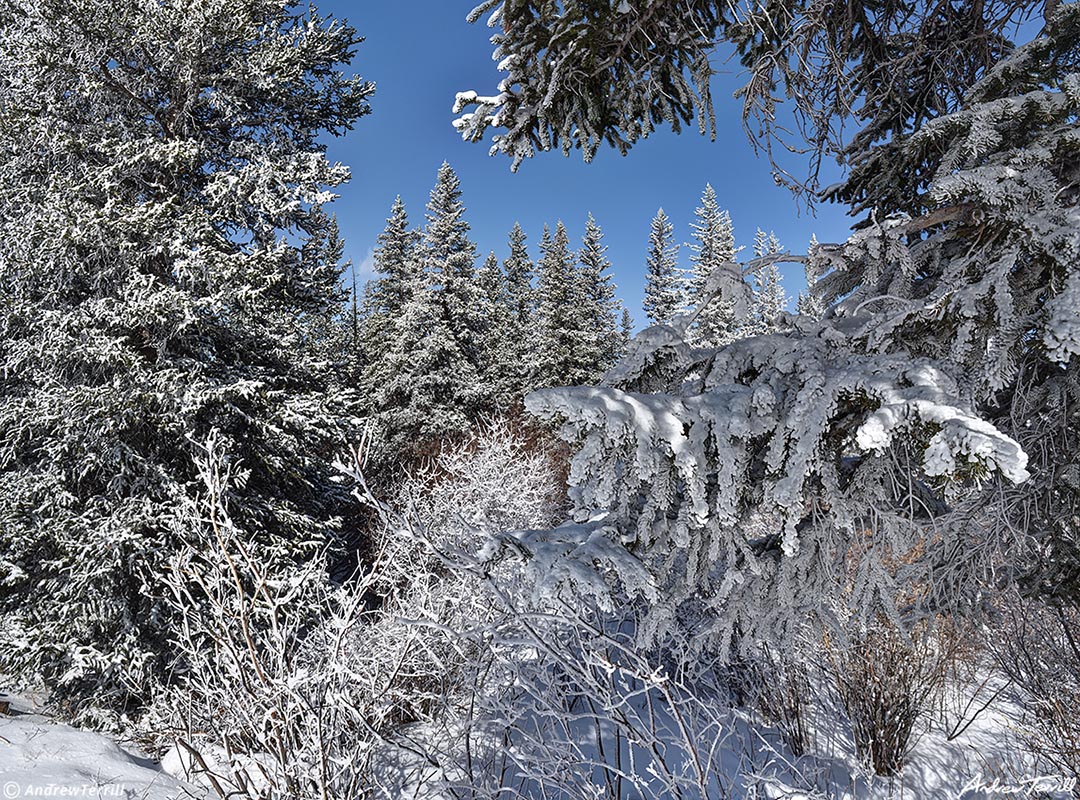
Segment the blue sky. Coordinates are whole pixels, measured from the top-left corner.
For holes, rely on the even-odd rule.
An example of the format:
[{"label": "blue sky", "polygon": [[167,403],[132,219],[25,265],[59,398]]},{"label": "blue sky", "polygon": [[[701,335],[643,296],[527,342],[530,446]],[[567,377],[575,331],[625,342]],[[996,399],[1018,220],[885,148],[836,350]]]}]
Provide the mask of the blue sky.
[{"label": "blue sky", "polygon": [[[490,95],[500,77],[491,58],[490,28],[465,23],[472,0],[417,0],[409,4],[319,0],[320,11],[348,19],[367,40],[359,47],[352,68],[377,85],[372,114],[361,120],[349,135],[329,141],[329,155],[353,168],[353,181],[342,188],[341,199],[334,204],[349,256],[359,268],[366,265],[396,194],[402,195],[414,224],[423,221],[424,206],[438,168],[445,159],[458,171],[474,237],[483,255],[492,249],[504,258],[507,234],[516,220],[526,229],[533,258],[544,225],[562,218],[575,242],[579,241],[589,211],[603,228],[618,292],[641,327],[645,253],[650,222],[660,205],[672,219],[677,242],[690,241],[690,223],[706,182],[711,182],[734,221],[737,243],[749,246],[757,227],[775,231],[783,244],[794,252],[803,252],[812,232],[823,242],[845,239],[849,223],[840,207],[821,206],[814,217],[800,212],[790,192],[774,185],[766,159],[756,157],[741,128],[738,103],[730,95],[739,84],[739,64],[722,65],[714,83],[719,131],[715,143],[691,130],[678,136],[662,130],[633,148],[627,157],[602,149],[592,164],[584,164],[579,154],[542,153],[511,174],[509,158],[488,156],[488,145],[463,142],[451,124],[455,92],[471,89]],[[784,265],[785,288],[794,296],[804,283],[799,265]],[[689,266],[685,247],[680,254],[680,266]]]}]

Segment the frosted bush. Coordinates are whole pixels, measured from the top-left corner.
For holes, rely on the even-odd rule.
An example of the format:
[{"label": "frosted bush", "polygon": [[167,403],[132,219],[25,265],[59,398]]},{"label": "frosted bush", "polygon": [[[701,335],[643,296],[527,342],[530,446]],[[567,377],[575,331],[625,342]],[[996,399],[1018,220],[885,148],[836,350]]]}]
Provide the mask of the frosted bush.
[{"label": "frosted bush", "polygon": [[492,659],[482,631],[493,624],[494,605],[482,580],[447,569],[447,553],[475,550],[484,535],[511,525],[552,525],[561,488],[557,460],[550,448],[529,441],[503,421],[483,425],[462,449],[445,449],[424,469],[407,477],[391,503],[376,500],[363,482],[360,452],[353,463],[339,465],[360,482],[359,497],[374,511],[372,558],[349,581],[337,585],[327,577],[328,558],[315,558],[301,565],[254,545],[250,536],[233,522],[228,509],[228,487],[234,479],[211,438],[199,466],[206,491],[187,510],[177,534],[185,543],[166,581],[172,593],[170,605],[182,623],[175,636],[177,687],[160,697],[145,727],[165,730],[171,767],[222,797],[352,798],[371,793],[395,797],[403,777],[387,766],[407,745],[410,726],[427,726],[428,741],[441,748],[461,740],[454,723],[466,716],[467,688],[478,686]]},{"label": "frosted bush", "polygon": [[947,673],[947,655],[939,648],[934,630],[924,623],[907,634],[880,619],[862,634],[843,645],[825,640],[825,652],[841,705],[851,723],[857,753],[878,775],[889,776],[899,774],[930,711],[940,697]]},{"label": "frosted bush", "polygon": [[1004,598],[1001,604],[1002,624],[988,639],[988,646],[999,668],[1022,689],[1026,697],[1026,714],[1019,731],[1027,746],[1045,765],[1074,782],[1074,794],[1080,790],[1080,722],[1076,713],[1080,705],[1080,611],[1074,606],[1034,601],[1013,595]]},{"label": "frosted bush", "polygon": [[492,623],[493,603],[485,586],[473,574],[450,570],[451,559],[478,551],[487,538],[508,530],[547,527],[557,520],[563,489],[557,453],[542,438],[531,440],[504,419],[483,422],[465,443],[445,448],[422,467],[406,476],[387,502],[379,502],[368,493],[367,501],[377,513],[378,523],[372,534],[383,560],[372,581],[380,606],[376,624],[356,631],[353,652],[368,648],[392,653],[398,669],[380,690],[379,705],[396,708],[392,716],[398,721],[430,720],[460,696],[460,686],[475,678],[480,650],[470,637]]}]

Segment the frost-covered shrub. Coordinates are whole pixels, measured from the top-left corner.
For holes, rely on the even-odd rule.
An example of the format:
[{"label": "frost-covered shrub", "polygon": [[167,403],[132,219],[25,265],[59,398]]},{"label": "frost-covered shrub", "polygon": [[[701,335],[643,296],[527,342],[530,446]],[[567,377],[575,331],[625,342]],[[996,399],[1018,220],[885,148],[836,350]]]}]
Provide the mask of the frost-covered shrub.
[{"label": "frost-covered shrub", "polygon": [[[366,795],[396,797],[416,764],[395,764],[397,755],[432,748],[436,753],[460,743],[473,693],[483,686],[493,658],[487,630],[496,624],[496,604],[482,578],[448,568],[448,554],[474,552],[486,536],[508,528],[552,525],[562,484],[554,452],[499,420],[483,425],[463,448],[447,448],[422,471],[407,476],[390,503],[379,501],[367,490],[359,463],[341,466],[361,483],[360,497],[375,513],[371,558],[348,582],[330,582],[325,557],[296,563],[284,552],[258,549],[230,516],[228,486],[234,478],[211,439],[200,465],[205,488],[199,502],[186,508],[186,528],[177,534],[186,542],[167,579],[172,609],[181,623],[175,635],[177,687],[160,697],[148,726],[160,725],[172,747],[168,764],[224,797],[353,798]],[[408,745],[415,728],[424,731],[422,744]]]},{"label": "frost-covered shrub", "polygon": [[998,666],[1024,692],[1026,713],[1022,723],[1021,733],[1026,744],[1036,756],[1068,779],[1075,781],[1076,791],[1080,791],[1080,638],[1080,611],[1074,606],[1064,606],[1058,603],[1026,600],[1014,595],[1003,599],[1000,625],[988,632],[987,644]]},{"label": "frost-covered shrub", "polygon": [[459,656],[451,665],[459,678],[440,710],[441,716],[430,714],[388,736],[391,764],[425,795],[462,797],[511,795],[541,799],[573,797],[701,798],[726,796],[735,777],[741,741],[720,676],[704,665],[685,664],[676,670],[660,656],[639,651],[631,623],[620,610],[599,607],[597,597],[568,590],[566,582],[548,575],[568,565],[558,556],[588,548],[589,530],[569,524],[553,531],[505,532],[479,554],[446,549],[441,560],[448,585],[473,587],[473,597],[484,600],[434,619],[410,619],[399,630],[421,628],[432,653],[448,650]]},{"label": "frost-covered shrub", "polygon": [[503,419],[494,419],[480,424],[465,442],[445,446],[423,466],[405,476],[385,503],[368,498],[378,511],[378,523],[371,535],[381,555],[371,578],[379,606],[378,623],[357,631],[353,650],[372,646],[384,652],[398,652],[395,675],[382,689],[380,703],[393,708],[397,722],[431,719],[459,697],[462,683],[476,678],[476,659],[484,659],[481,647],[469,639],[469,631],[492,623],[493,604],[489,592],[473,574],[450,570],[447,559],[478,551],[488,538],[509,530],[545,528],[557,522],[564,492],[558,455],[552,445]]},{"label": "frost-covered shrub", "polygon": [[743,692],[767,723],[778,728],[788,749],[796,757],[806,755],[813,747],[813,733],[810,726],[810,716],[815,690],[811,682],[811,672],[807,654],[800,653],[779,652],[763,645],[755,654],[747,659],[742,674],[745,685]]},{"label": "frost-covered shrub", "polygon": [[409,766],[426,793],[439,796],[517,796],[535,798],[594,797],[705,800],[715,798],[768,796],[769,787],[815,784],[771,730],[734,705],[726,671],[715,660],[702,659],[692,642],[674,642],[663,650],[643,648],[635,632],[635,605],[614,600],[611,563],[620,553],[590,526],[568,523],[553,530],[508,532],[495,537],[480,554],[446,552],[444,563],[457,581],[470,583],[486,591],[489,605],[478,624],[438,629],[460,651],[476,651],[482,679],[464,683],[443,724],[433,719],[408,728],[398,761]]},{"label": "frost-covered shrub", "polygon": [[365,595],[373,579],[367,572],[347,587],[333,585],[327,577],[328,558],[325,552],[298,563],[288,548],[264,548],[231,518],[228,487],[238,478],[229,468],[212,436],[199,463],[204,492],[185,508],[175,534],[182,543],[162,580],[172,595],[165,601],[177,623],[172,633],[174,681],[155,697],[154,706],[141,724],[160,749],[170,748],[165,764],[175,772],[206,786],[220,797],[277,798],[357,798],[365,787],[379,683],[391,666],[388,652],[349,653],[345,637],[356,627],[365,625]]},{"label": "frost-covered shrub", "polygon": [[[391,763],[425,791],[446,796],[488,796],[506,793],[536,798],[608,796],[649,798],[729,796],[757,770],[762,745],[734,711],[724,671],[699,657],[687,629],[664,650],[643,648],[635,631],[637,606],[620,590],[637,563],[623,548],[613,545],[602,524],[568,522],[551,529],[553,506],[545,495],[553,488],[550,453],[525,450],[499,426],[480,434],[475,447],[450,451],[402,485],[387,521],[389,538],[402,546],[400,589],[388,595],[386,624],[377,627],[393,640],[418,643],[407,661],[408,678],[389,684],[385,702],[404,704],[414,710],[386,732]],[[417,687],[434,686],[428,704],[416,704]],[[640,590],[655,599],[648,574],[639,569]],[[483,510],[500,497],[503,503],[488,514]]]},{"label": "frost-covered shrub", "polygon": [[499,532],[540,527],[556,523],[565,503],[558,444],[541,431],[528,429],[505,418],[493,418],[480,423],[465,441],[443,446],[432,458],[405,476],[392,493],[388,504],[402,512],[409,512],[436,542],[449,541],[461,546],[478,543]]},{"label": "frost-covered shrub", "polygon": [[948,656],[939,645],[934,629],[924,623],[905,631],[898,630],[886,620],[879,620],[864,632],[843,643],[834,642],[827,637],[824,643],[826,657],[841,705],[851,723],[857,753],[878,775],[891,776],[899,773],[913,745],[915,736],[939,697],[947,674]]},{"label": "frost-covered shrub", "polygon": [[527,797],[700,798],[725,797],[740,780],[739,757],[746,733],[736,722],[724,687],[716,672],[678,670],[654,655],[639,651],[631,625],[570,594],[537,605],[509,603],[500,607],[502,623],[495,636],[490,682],[475,699],[475,736],[471,768],[457,770],[464,780],[458,791],[478,792],[485,796],[511,792]]}]

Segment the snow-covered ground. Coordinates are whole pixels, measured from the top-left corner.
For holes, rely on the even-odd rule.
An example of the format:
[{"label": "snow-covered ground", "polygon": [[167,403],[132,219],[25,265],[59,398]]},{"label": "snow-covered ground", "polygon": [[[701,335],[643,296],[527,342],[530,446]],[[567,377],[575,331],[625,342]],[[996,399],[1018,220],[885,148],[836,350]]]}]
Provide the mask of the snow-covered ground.
[{"label": "snow-covered ground", "polygon": [[758,742],[757,760],[765,762],[754,777],[765,797],[813,800],[991,800],[1038,797],[1044,800],[1066,800],[1073,797],[1072,784],[1049,765],[1039,765],[1020,739],[1018,722],[1023,714],[1016,695],[997,680],[950,686],[945,704],[917,727],[910,753],[900,774],[891,778],[879,777],[860,764],[853,747],[850,726],[835,714],[812,714],[809,736],[816,755],[795,759],[782,746],[779,735],[750,725],[745,736]]},{"label": "snow-covered ground", "polygon": [[[1071,798],[1069,783],[1034,764],[1017,739],[1015,726],[1020,712],[1013,699],[1004,691],[977,714],[986,696],[976,691],[970,704],[959,694],[954,708],[923,729],[901,775],[891,779],[876,778],[858,765],[850,743],[850,731],[831,714],[817,714],[810,724],[816,756],[792,757],[776,734],[742,712],[733,711],[716,760],[722,774],[715,777],[718,798],[787,798],[803,800],[991,800],[995,798]],[[23,798],[140,798],[145,800],[206,799],[215,796],[204,776],[188,773],[194,784],[181,780],[190,766],[172,752],[163,765],[123,748],[105,736],[59,724],[41,715],[30,700],[14,699],[10,716],[0,715],[0,800]],[[400,771],[412,777],[398,782],[391,796],[440,797],[441,793],[422,779],[426,769]],[[588,734],[579,744],[582,759],[597,763]],[[649,757],[641,752],[638,765],[648,769]],[[389,793],[390,780],[381,789]]]},{"label": "snow-covered ground", "polygon": [[[696,755],[708,775],[708,800],[1001,800],[1005,798],[1038,798],[1042,800],[1071,800],[1073,783],[1047,764],[1038,764],[1021,740],[1018,723],[1022,715],[1017,696],[998,679],[952,687],[946,703],[922,721],[902,773],[890,778],[874,775],[856,756],[850,726],[835,709],[809,711],[807,733],[814,754],[798,757],[791,754],[778,731],[742,709],[729,709],[718,729],[695,731]],[[552,740],[515,746],[516,754],[538,764],[545,748],[555,757],[571,755],[562,762],[557,789],[543,796],[590,797],[589,788],[603,780],[598,764],[612,764],[612,753],[620,749],[619,764],[631,764],[646,791],[629,779],[623,780],[620,798],[666,797],[661,774],[691,775],[692,768],[685,745],[666,712],[655,706],[649,710],[658,726],[644,735],[662,730],[659,747],[627,746],[627,739],[613,740],[609,726],[584,717],[561,731],[570,738],[561,740],[560,731],[547,728]],[[448,800],[458,794],[441,787],[439,770],[426,765],[416,752],[402,751],[385,761],[391,767],[383,777],[384,797],[418,800]],[[644,714],[635,715],[636,702],[622,709],[626,717],[644,721]],[[425,732],[419,726],[409,732],[412,743],[425,741]],[[595,743],[601,729],[606,742],[602,752]],[[686,797],[701,797],[694,787],[687,785]],[[523,797],[540,796],[526,787]],[[535,731],[544,728],[544,722],[536,720]],[[516,777],[508,782],[519,789]],[[518,728],[534,727],[519,722]]]},{"label": "snow-covered ground", "polygon": [[0,796],[5,800],[24,798],[85,798],[89,800],[119,798],[145,800],[172,800],[176,798],[207,798],[204,791],[168,775],[151,759],[126,750],[105,736],[56,723],[39,714],[31,701],[13,697],[10,716],[0,715]]}]

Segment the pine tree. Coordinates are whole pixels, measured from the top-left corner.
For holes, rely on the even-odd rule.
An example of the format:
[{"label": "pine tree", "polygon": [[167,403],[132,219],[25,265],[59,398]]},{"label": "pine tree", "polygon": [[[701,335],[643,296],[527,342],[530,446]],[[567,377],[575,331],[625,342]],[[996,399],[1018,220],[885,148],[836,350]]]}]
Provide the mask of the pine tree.
[{"label": "pine tree", "polygon": [[677,272],[677,260],[678,246],[672,243],[673,227],[661,207],[652,221],[646,263],[646,282],[644,302],[644,309],[651,322],[655,324],[667,324],[682,307],[684,294],[681,277]]},{"label": "pine tree", "polygon": [[584,382],[595,382],[608,369],[613,366],[618,356],[618,311],[619,305],[609,271],[612,263],[605,256],[607,248],[602,242],[603,232],[590,213],[586,222],[583,245],[578,255],[581,289],[585,346],[582,359],[591,374]]},{"label": "pine tree", "polygon": [[349,275],[352,284],[345,299],[348,307],[331,316],[320,315],[310,318],[308,326],[293,326],[304,333],[295,344],[295,351],[301,358],[310,359],[320,373],[326,374],[334,386],[334,391],[346,393],[360,403],[355,391],[360,381],[363,363],[363,350],[359,334],[359,309],[356,296],[355,273],[351,260],[345,259],[345,245],[335,216],[320,209],[313,209],[313,218],[320,220],[313,228],[310,237],[301,247],[302,258],[313,270],[316,264],[336,264],[342,277],[341,286],[345,285]]},{"label": "pine tree", "polygon": [[471,424],[492,403],[492,390],[485,380],[485,364],[488,335],[485,298],[474,268],[476,249],[469,237],[470,226],[465,219],[459,180],[451,167],[444,162],[439,171],[427,205],[426,222],[411,264],[407,259],[401,274],[412,276],[404,293],[407,300],[390,327],[390,343],[369,388],[375,401],[373,409],[381,430],[382,448],[377,454],[378,466],[389,467],[402,458],[409,460],[439,439],[466,434]]},{"label": "pine tree", "polygon": [[391,212],[373,255],[374,270],[383,277],[368,282],[365,291],[361,337],[364,365],[360,380],[361,392],[369,412],[373,411],[373,400],[377,390],[389,377],[388,353],[391,347],[394,322],[401,314],[408,301],[414,276],[411,271],[417,268],[416,248],[419,244],[419,233],[410,227],[407,210],[399,195],[392,205]]},{"label": "pine tree", "polygon": [[427,222],[422,237],[423,257],[428,269],[433,271],[440,287],[440,294],[452,332],[471,367],[478,371],[482,360],[482,343],[484,339],[486,323],[483,316],[482,295],[475,270],[476,246],[469,238],[470,227],[464,216],[465,208],[461,198],[460,180],[448,163],[444,162],[439,169],[435,185],[431,192],[426,215]]},{"label": "pine tree", "polygon": [[[787,306],[787,298],[782,285],[782,279],[776,261],[756,268],[753,274],[753,292],[749,319],[744,329],[743,335],[752,336],[774,333],[781,329],[781,316]],[[763,258],[767,256],[782,253],[783,249],[776,236],[758,229],[755,235],[753,250],[755,258]]]},{"label": "pine tree", "polygon": [[700,207],[696,211],[696,219],[692,226],[694,242],[691,246],[692,254],[690,258],[692,269],[687,290],[688,306],[698,307],[709,294],[720,292],[708,305],[701,309],[689,335],[689,341],[698,346],[715,347],[733,340],[737,336],[738,324],[734,292],[729,287],[726,292],[721,282],[731,274],[724,266],[734,263],[738,251],[735,245],[733,226],[728,212],[719,208],[715,192],[711,184],[706,184]]},{"label": "pine tree", "polygon": [[442,272],[429,262],[417,264],[409,288],[407,302],[393,325],[391,346],[386,355],[386,380],[375,388],[376,414],[381,433],[380,449],[374,454],[380,467],[387,469],[403,459],[407,461],[427,451],[434,442],[467,434],[477,410],[487,400],[480,371],[470,359],[454,330],[455,326],[443,297]]},{"label": "pine tree", "polygon": [[812,235],[808,249],[808,256],[804,269],[807,286],[806,290],[800,293],[797,299],[797,313],[813,320],[820,320],[824,315],[827,308],[818,288],[818,283],[823,275],[822,265],[817,257],[818,242],[816,236]]},{"label": "pine tree", "polygon": [[536,302],[533,284],[533,266],[526,247],[526,236],[519,223],[515,223],[509,235],[509,256],[504,263],[504,268],[508,293],[512,307],[515,323],[519,330],[526,331],[532,323]]},{"label": "pine tree", "polygon": [[627,308],[623,307],[622,309],[620,325],[617,340],[618,345],[617,350],[617,358],[620,359],[626,354],[633,336],[633,320]]},{"label": "pine tree", "polygon": [[527,238],[519,223],[515,223],[509,235],[509,255],[504,264],[507,298],[510,309],[509,332],[510,345],[513,349],[514,362],[511,366],[509,387],[514,398],[519,399],[539,385],[536,381],[534,359],[535,353],[534,344],[531,338],[536,333],[536,290],[533,285],[533,264],[529,256],[526,245]]},{"label": "pine tree", "polygon": [[372,85],[339,72],[359,40],[352,28],[318,19],[312,10],[276,0],[226,0],[213,4],[48,1],[0,13],[0,106],[0,471],[1,671],[27,681],[41,676],[60,699],[138,710],[156,681],[170,679],[172,617],[161,578],[188,543],[198,553],[205,526],[181,514],[206,491],[195,468],[200,443],[212,437],[237,479],[221,502],[270,576],[280,577],[336,535],[348,501],[329,470],[329,455],[352,435],[342,427],[352,409],[312,350],[330,320],[344,315],[339,240],[323,207],[349,172],[325,158],[322,135],[342,133],[367,112]]},{"label": "pine tree", "polygon": [[519,399],[518,361],[520,346],[514,339],[516,332],[513,322],[513,314],[505,276],[493,250],[487,257],[479,272],[479,284],[483,293],[484,314],[487,322],[483,344],[483,371],[486,385],[491,388],[494,406],[506,409]]},{"label": "pine tree", "polygon": [[409,269],[414,266],[413,251],[419,240],[419,234],[410,227],[406,207],[399,194],[394,201],[384,230],[378,237],[378,245],[373,254],[374,270],[383,276],[377,281],[373,291],[374,311],[391,318],[401,311],[407,301],[407,290],[412,278]]},{"label": "pine tree", "polygon": [[541,256],[539,267],[537,320],[538,326],[538,383],[542,386],[579,385],[591,374],[586,353],[588,342],[585,334],[587,322],[579,279],[569,245],[569,238],[563,223],[558,221],[553,235],[546,225],[540,246]]}]

